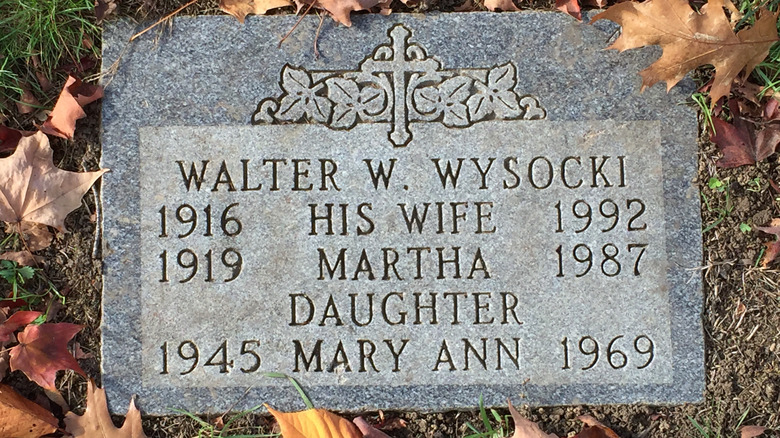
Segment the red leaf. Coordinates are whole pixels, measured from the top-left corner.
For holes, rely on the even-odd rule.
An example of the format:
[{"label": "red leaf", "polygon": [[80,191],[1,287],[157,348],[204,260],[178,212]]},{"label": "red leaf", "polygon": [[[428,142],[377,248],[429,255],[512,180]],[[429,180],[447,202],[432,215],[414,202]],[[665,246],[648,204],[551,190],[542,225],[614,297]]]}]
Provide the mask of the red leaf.
[{"label": "red leaf", "polygon": [[580,21],[582,21],[581,12],[580,6],[577,0],[556,0],[556,9],[561,11],[571,16]]},{"label": "red leaf", "polygon": [[13,333],[20,328],[32,322],[40,316],[42,312],[30,311],[18,311],[8,318],[4,323],[0,325],[0,342],[5,342],[10,340]]},{"label": "red leaf", "polygon": [[780,140],[780,128],[770,125],[753,135],[754,128],[740,113],[738,105],[733,99],[729,104],[733,119],[733,125],[719,119],[713,119],[713,124],[715,128],[715,134],[711,136],[711,141],[717,144],[723,154],[722,158],[718,160],[716,164],[721,167],[730,168],[753,164],[763,160],[774,153]]},{"label": "red leaf", "polygon": [[56,373],[60,370],[71,369],[82,375],[86,375],[67,348],[67,343],[84,327],[68,323],[56,323],[52,324],[28,325],[23,332],[16,335],[20,344],[10,349],[10,365],[12,371],[20,370],[31,380],[46,389],[56,389],[55,385]]},{"label": "red leaf", "polygon": [[4,126],[0,125],[0,153],[7,151],[13,151],[23,136],[28,136],[34,134],[34,132],[26,131],[21,131]]},{"label": "red leaf", "polygon": [[50,115],[40,128],[44,133],[69,139],[73,138],[76,120],[85,117],[86,113],[83,111],[82,107],[102,97],[103,93],[102,87],[86,84],[70,75]]}]

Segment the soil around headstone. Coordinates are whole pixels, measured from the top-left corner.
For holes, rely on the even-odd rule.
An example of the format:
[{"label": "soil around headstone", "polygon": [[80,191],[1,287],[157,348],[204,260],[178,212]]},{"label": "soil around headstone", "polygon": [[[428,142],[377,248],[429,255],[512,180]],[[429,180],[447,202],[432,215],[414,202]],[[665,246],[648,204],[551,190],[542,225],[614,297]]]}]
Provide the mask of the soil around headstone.
[{"label": "soil around headstone", "polygon": [[[739,224],[762,225],[780,214],[776,193],[770,188],[770,180],[777,181],[780,174],[776,155],[759,165],[727,170],[716,168],[714,162],[718,155],[715,146],[703,138],[699,158],[698,189],[709,199],[709,207],[702,202],[702,222],[705,227],[718,222],[703,235],[704,252],[701,270],[691,270],[691,275],[703,275],[705,311],[702,315],[705,333],[707,386],[703,403],[684,406],[613,405],[603,406],[569,406],[534,408],[521,407],[520,412],[549,432],[565,437],[582,428],[576,416],[591,415],[612,428],[622,437],[703,437],[690,418],[722,436],[736,436],[739,421],[745,414],[745,423],[780,429],[780,274],[776,265],[767,269],[758,268],[763,244],[773,238],[755,231],[742,232]],[[84,206],[69,215],[66,225],[70,231],[56,240],[52,246],[41,254],[47,259],[46,274],[70,298],[56,319],[85,325],[75,339],[84,351],[95,357],[79,361],[86,373],[100,382],[100,322],[101,266],[99,256],[93,259],[96,220],[94,195],[91,191],[84,199]],[[468,433],[467,422],[477,426],[481,424],[476,407],[479,394],[474,394],[475,410],[434,413],[402,412],[383,412],[386,418],[401,418],[407,421],[407,428],[387,431],[392,437],[439,437],[462,436]],[[100,102],[86,107],[87,117],[79,121],[74,141],[54,140],[55,164],[67,170],[97,169],[100,152]],[[197,424],[183,415],[144,417],[144,429],[152,437],[188,437],[197,435]],[[72,409],[80,413],[84,406],[86,383],[82,377],[68,371],[57,383]],[[7,382],[31,398],[39,394],[38,388],[17,372],[7,377]],[[271,426],[266,415],[250,415],[238,423]],[[706,182],[715,175],[728,186],[725,192],[712,191]],[[152,19],[177,5],[155,4],[147,19]],[[123,14],[134,15],[130,10],[137,4],[130,2],[122,6]],[[376,420],[376,413],[364,413],[371,420]],[[210,8],[198,5],[194,13]],[[211,419],[223,414],[215,412]]]}]

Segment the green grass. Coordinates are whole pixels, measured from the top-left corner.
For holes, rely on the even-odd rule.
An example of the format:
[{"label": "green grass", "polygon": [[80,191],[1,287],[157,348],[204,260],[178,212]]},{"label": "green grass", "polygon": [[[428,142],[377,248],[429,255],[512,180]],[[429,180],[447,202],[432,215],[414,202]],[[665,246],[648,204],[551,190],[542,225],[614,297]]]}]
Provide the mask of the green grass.
[{"label": "green grass", "polygon": [[[43,104],[58,94],[57,90],[51,90],[49,96],[41,90],[35,72],[56,83],[64,74],[55,70],[63,64],[78,63],[82,57],[89,54],[97,56],[97,48],[93,46],[99,34],[99,29],[94,23],[93,0],[0,0],[0,72],[0,113],[6,114],[9,109],[8,105],[20,99],[22,88],[27,86]],[[39,62],[37,68],[33,61],[34,55]]]},{"label": "green grass", "polygon": [[479,413],[485,430],[481,431],[467,421],[466,426],[472,433],[463,438],[501,438],[509,436],[511,430],[509,427],[509,420],[512,416],[506,416],[502,417],[496,410],[490,408],[490,414],[492,415],[492,419],[496,424],[495,428],[493,425],[490,417],[484,405],[483,398],[480,394],[479,403]]},{"label": "green grass", "polygon": [[[715,204],[715,202],[710,202],[710,199],[703,190],[701,192],[701,196],[707,210],[712,213],[717,213],[718,217],[701,231],[703,235],[714,228],[722,222],[727,217],[733,212],[733,205],[730,196],[730,185],[728,179],[722,181],[716,177],[711,177],[708,181],[708,187],[713,192],[715,197],[719,194],[725,195],[723,201]],[[713,201],[717,200],[713,198]]]},{"label": "green grass", "polygon": [[259,409],[262,406],[256,406],[248,410],[239,412],[225,419],[224,427],[219,427],[198,417],[190,412],[173,408],[173,412],[187,416],[198,424],[198,434],[195,438],[271,438],[280,437],[279,433],[263,433],[259,431],[256,433],[243,433],[247,430],[244,428],[234,428],[234,423],[243,417]]},{"label": "green grass", "polygon": [[722,438],[734,436],[734,437],[738,436],[738,432],[746,419],[749,412],[749,408],[738,418],[732,429],[733,433],[724,433],[724,426],[726,425],[719,424],[708,416],[698,420],[690,416],[687,417],[702,438]]},{"label": "green grass", "polygon": [[[753,79],[760,85],[764,87],[760,97],[769,90],[776,92],[780,92],[780,43],[775,43],[771,48],[769,54],[764,61],[760,63],[752,73]],[[738,30],[748,25],[752,25],[755,21],[757,12],[762,8],[766,8],[773,12],[777,11],[780,6],[780,0],[734,0],[735,5],[743,16],[737,24],[736,29]]]}]

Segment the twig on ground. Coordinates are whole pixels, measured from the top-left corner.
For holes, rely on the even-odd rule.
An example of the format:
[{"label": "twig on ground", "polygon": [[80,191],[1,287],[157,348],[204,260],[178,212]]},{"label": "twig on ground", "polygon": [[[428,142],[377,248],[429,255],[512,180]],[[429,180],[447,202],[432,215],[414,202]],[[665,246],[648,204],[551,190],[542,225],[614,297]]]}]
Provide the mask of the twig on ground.
[{"label": "twig on ground", "polygon": [[314,2],[313,2],[308,5],[308,7],[303,12],[292,28],[287,32],[280,41],[277,47],[281,47],[282,43],[286,40],[297,27],[301,22],[309,11],[310,11],[314,4]]},{"label": "twig on ground", "polygon": [[320,21],[316,31],[313,45],[314,47],[314,55],[315,59],[319,59],[318,41],[320,34],[324,21],[324,14],[318,14],[320,18]]},{"label": "twig on ground", "polygon": [[[95,184],[93,184],[91,188],[91,193],[93,194],[95,207],[95,235],[93,240],[92,255],[92,259],[95,260],[99,258],[99,249],[101,244],[102,234],[101,211],[100,198]],[[88,171],[83,160],[81,164],[84,172]]]},{"label": "twig on ground", "polygon": [[141,31],[133,35],[129,40],[131,42],[142,35],[178,13],[184,9],[198,1],[199,0],[191,0],[191,1],[182,6],[159,20],[152,25]]}]

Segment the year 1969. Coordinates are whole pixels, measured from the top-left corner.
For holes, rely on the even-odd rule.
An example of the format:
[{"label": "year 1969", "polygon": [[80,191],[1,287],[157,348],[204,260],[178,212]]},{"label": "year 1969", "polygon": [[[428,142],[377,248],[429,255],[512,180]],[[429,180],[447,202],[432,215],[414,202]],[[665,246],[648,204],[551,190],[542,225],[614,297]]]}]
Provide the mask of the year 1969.
[{"label": "year 1969", "polygon": [[[621,342],[625,342],[623,334],[609,340],[604,350],[604,343],[600,344],[593,336],[583,336],[573,342],[581,354],[586,357],[585,362],[575,358],[575,362],[583,362],[584,366],[580,370],[589,370],[604,362],[613,369],[620,369],[628,366],[630,362],[634,363],[637,369],[647,368],[653,361],[655,356],[654,343],[649,336],[642,334],[633,339],[633,349],[622,350]],[[563,364],[562,369],[572,369],[572,363],[569,352],[569,337],[564,337],[561,342],[563,357]]]}]

